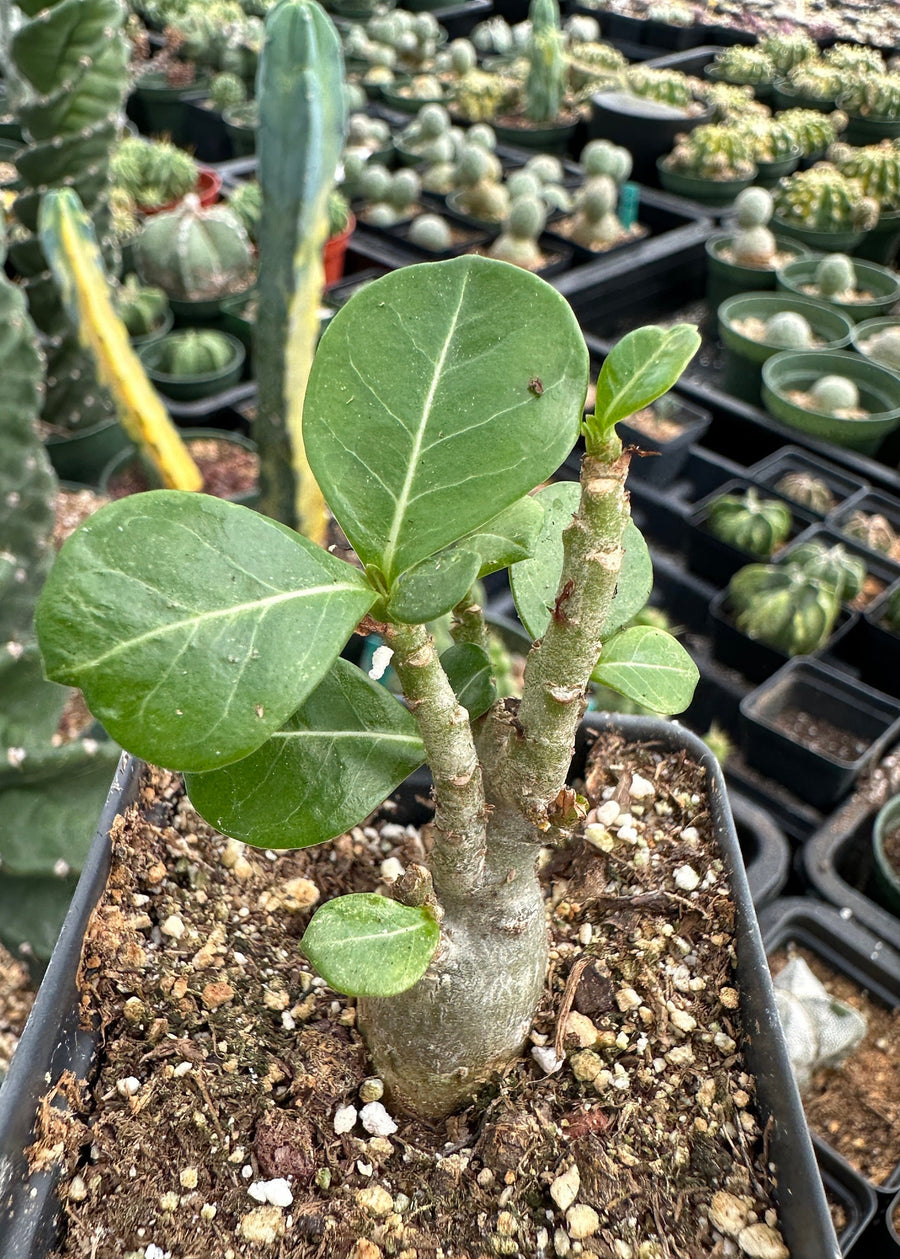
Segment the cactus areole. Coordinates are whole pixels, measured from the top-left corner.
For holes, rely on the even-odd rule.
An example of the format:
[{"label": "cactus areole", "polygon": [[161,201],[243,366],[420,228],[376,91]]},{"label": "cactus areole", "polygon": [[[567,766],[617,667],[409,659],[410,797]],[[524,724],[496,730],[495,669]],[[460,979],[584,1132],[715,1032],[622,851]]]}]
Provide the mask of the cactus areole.
[{"label": "cactus areole", "polygon": [[[303,411],[309,465],[363,567],[352,566],[266,516],[205,495],[158,491],[118,500],[94,515],[65,545],[48,581],[35,618],[48,675],[81,686],[95,715],[135,755],[185,771],[190,800],[213,825],[236,838],[266,848],[300,848],[335,838],[363,820],[415,768],[427,760],[435,785],[436,812],[428,866],[411,865],[394,899],[362,893],[328,901],[313,917],[300,946],[330,985],[359,998],[358,1021],[393,1104],[430,1117],[452,1112],[521,1053],[543,988],[548,961],[545,909],[535,870],[539,849],[572,826],[580,810],[566,779],[591,677],[656,711],[679,712],[690,702],[698,672],[684,649],[659,626],[627,624],[647,601],[653,579],[646,545],[630,519],[625,484],[629,460],[614,424],[650,404],[673,385],[700,342],[692,326],[637,329],[612,348],[598,379],[595,416],[582,417],[590,362],[572,309],[550,285],[520,268],[475,255],[398,270],[359,290],[331,322],[317,349]],[[508,567],[520,617],[533,639],[521,701],[495,700],[484,620],[472,588],[479,576]],[[384,637],[407,705],[339,655],[362,618]],[[580,434],[586,443],[580,484],[551,485],[533,496],[569,454]],[[427,624],[451,612],[455,645],[439,656]]]}]

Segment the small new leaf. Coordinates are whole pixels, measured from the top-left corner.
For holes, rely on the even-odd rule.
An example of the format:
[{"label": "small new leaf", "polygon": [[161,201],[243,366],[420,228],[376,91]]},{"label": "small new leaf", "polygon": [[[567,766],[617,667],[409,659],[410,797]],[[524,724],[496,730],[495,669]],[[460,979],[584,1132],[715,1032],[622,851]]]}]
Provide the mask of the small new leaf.
[{"label": "small new leaf", "polygon": [[695,325],[680,324],[670,328],[650,326],[634,330],[617,342],[605,360],[597,381],[594,416],[587,416],[582,427],[588,454],[597,454],[603,449],[606,436],[615,424],[649,405],[665,393],[675,384],[700,345],[700,337]]},{"label": "small new leaf", "polygon": [[335,991],[358,997],[386,997],[396,995],[413,986],[425,972],[439,943],[440,928],[429,908],[409,907],[371,892],[338,897],[326,903],[314,915],[301,941],[301,949],[318,972]]},{"label": "small new leaf", "polygon": [[666,631],[653,627],[639,626],[623,630],[604,643],[600,661],[592,675],[592,680],[621,694],[656,713],[670,715],[681,712],[689,706],[699,677],[699,671],[687,651]]},{"label": "small new leaf", "polygon": [[441,662],[459,702],[469,713],[470,719],[474,720],[486,712],[496,697],[496,686],[492,675],[490,658],[485,650],[476,644],[460,642],[441,654]]},{"label": "small new leaf", "polygon": [[425,560],[399,577],[392,590],[386,606],[386,615],[391,620],[413,624],[423,624],[445,615],[464,598],[477,577],[481,561],[480,556],[473,550],[459,548],[446,550]]}]

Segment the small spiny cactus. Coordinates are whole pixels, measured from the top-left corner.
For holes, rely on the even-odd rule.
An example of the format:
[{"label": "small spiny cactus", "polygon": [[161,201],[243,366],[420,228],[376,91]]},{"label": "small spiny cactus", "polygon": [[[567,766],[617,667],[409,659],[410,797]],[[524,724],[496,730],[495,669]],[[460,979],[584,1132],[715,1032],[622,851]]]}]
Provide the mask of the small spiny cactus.
[{"label": "small spiny cactus", "polygon": [[433,214],[422,214],[414,219],[410,226],[408,233],[408,240],[422,249],[436,253],[444,253],[452,247],[452,238],[450,226],[441,216]]},{"label": "small spiny cactus", "polygon": [[757,170],[751,155],[751,149],[746,137],[739,129],[719,124],[706,124],[698,127],[689,133],[677,136],[674,150],[663,160],[664,168],[705,180],[728,180],[754,177]]},{"label": "small spiny cactus", "polygon": [[828,114],[813,110],[798,107],[782,111],[778,115],[779,122],[790,131],[802,157],[808,157],[825,152],[835,141],[839,133],[846,128],[848,120],[845,113],[836,110]]},{"label": "small spiny cactus", "polygon": [[774,204],[771,194],[765,189],[758,187],[750,187],[742,191],[735,200],[734,205],[738,227],[732,239],[731,248],[734,260],[738,265],[750,267],[771,268],[777,249],[775,238],[767,226],[773,212]]},{"label": "small spiny cactus", "polygon": [[579,159],[588,177],[608,175],[619,185],[628,180],[632,172],[633,160],[629,150],[603,139],[596,139],[589,142],[582,151]]},{"label": "small spiny cactus", "polygon": [[841,71],[836,67],[816,61],[805,61],[790,69],[786,77],[787,88],[791,92],[803,97],[817,101],[835,102],[843,89],[844,81]]},{"label": "small spiny cactus", "polygon": [[262,211],[262,190],[256,179],[243,182],[229,194],[228,206],[238,218],[246,231],[253,246],[257,244],[260,220]]},{"label": "small spiny cactus", "polygon": [[543,256],[538,243],[538,238],[544,227],[545,213],[543,205],[537,198],[524,196],[513,203],[501,233],[490,247],[490,256],[533,270],[539,269],[543,262]]},{"label": "small spiny cactus", "polygon": [[778,74],[784,74],[794,66],[818,57],[818,45],[804,32],[796,31],[789,33],[775,34],[764,37],[758,46],[773,64]]},{"label": "small spiny cactus", "polygon": [[834,416],[844,412],[856,410],[859,406],[859,391],[854,381],[839,375],[828,375],[821,378],[811,386],[809,393],[815,410],[825,414]]},{"label": "small spiny cactus", "polygon": [[169,309],[168,297],[161,288],[142,286],[135,275],[129,275],[116,295],[116,309],[131,338],[142,337],[153,332],[164,323]]},{"label": "small spiny cactus", "polygon": [[860,344],[860,352],[874,361],[895,371],[900,373],[900,326],[887,328],[870,336]]},{"label": "small spiny cactus", "polygon": [[900,143],[886,139],[879,143],[858,148],[839,142],[832,145],[828,152],[828,158],[841,173],[856,180],[866,195],[878,201],[882,212],[892,212],[900,209]]},{"label": "small spiny cactus", "polygon": [[895,72],[876,75],[849,82],[841,94],[838,102],[848,114],[881,119],[900,120],[900,72]]},{"label": "small spiny cactus", "polygon": [[223,333],[210,329],[185,329],[168,335],[153,348],[153,367],[155,371],[167,375],[181,377],[199,377],[219,372],[233,361],[234,351],[229,338]]},{"label": "small spiny cactus", "polygon": [[794,173],[781,180],[775,192],[775,216],[786,224],[820,232],[841,232],[851,230],[870,230],[877,222],[879,211],[878,202],[864,195],[861,184],[840,173],[835,167],[823,162],[807,170]]},{"label": "small spiny cactus", "polygon": [[732,577],[728,587],[728,598],[738,629],[752,639],[764,642],[790,656],[807,654],[818,649],[830,636],[840,609],[840,600],[834,587],[818,577],[808,574],[798,566],[752,564],[742,569]]},{"label": "small spiny cactus", "polygon": [[843,294],[854,291],[856,287],[856,276],[852,260],[844,254],[837,253],[824,256],[816,268],[814,280],[820,296],[824,299],[837,299]]},{"label": "small spiny cactus", "polygon": [[736,45],[725,49],[715,55],[710,72],[712,76],[734,84],[745,85],[758,85],[771,83],[776,71],[774,62],[763,49]]},{"label": "small spiny cactus", "polygon": [[138,206],[153,208],[179,201],[195,188],[199,172],[196,162],[189,154],[166,141],[147,140],[142,137],[125,136],[111,159],[110,168],[113,184],[128,194]]},{"label": "small spiny cactus", "polygon": [[495,156],[479,146],[469,145],[462,153],[457,167],[456,178],[459,208],[466,214],[484,222],[500,222],[506,218],[510,207],[509,195],[499,181],[503,170]]},{"label": "small spiny cactus", "polygon": [[791,513],[785,504],[773,499],[762,499],[753,487],[740,494],[723,494],[711,502],[707,511],[706,523],[708,530],[721,540],[760,558],[768,558],[789,536],[792,525]]},{"label": "small spiny cactus", "polygon": [[248,93],[244,80],[236,74],[229,72],[222,72],[214,76],[210,84],[209,98],[215,110],[220,113],[229,108],[242,104],[247,101]]},{"label": "small spiny cactus", "polygon": [[780,311],[766,320],[764,341],[768,344],[777,346],[783,349],[800,350],[811,349],[814,344],[813,332],[808,321],[800,314],[790,311]]},{"label": "small spiny cactus", "polygon": [[170,298],[185,301],[210,300],[240,291],[251,284],[254,272],[254,261],[250,239],[236,214],[223,205],[202,209],[197,198],[191,195],[186,198],[175,211],[159,213],[147,222],[135,244],[139,273],[146,284],[162,288]]},{"label": "small spiny cactus", "polygon": [[575,215],[570,235],[572,240],[586,249],[600,251],[608,248],[622,238],[625,230],[616,214],[617,188],[613,179],[608,175],[598,175],[588,180],[578,195]]},{"label": "small spiny cactus", "polygon": [[680,72],[642,67],[638,67],[629,70],[626,77],[627,88],[633,95],[681,110],[686,110],[693,104],[694,96],[692,86],[687,77]]}]

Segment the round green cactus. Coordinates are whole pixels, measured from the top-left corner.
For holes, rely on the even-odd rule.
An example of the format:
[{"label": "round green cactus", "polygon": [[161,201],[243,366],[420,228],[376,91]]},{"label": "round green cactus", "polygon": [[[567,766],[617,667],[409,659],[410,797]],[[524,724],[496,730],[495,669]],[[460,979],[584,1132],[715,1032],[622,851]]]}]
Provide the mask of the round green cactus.
[{"label": "round green cactus", "polygon": [[891,73],[877,74],[851,81],[847,84],[838,99],[842,108],[852,115],[892,120],[900,120],[900,71]]},{"label": "round green cactus", "polygon": [[748,228],[767,225],[772,216],[774,205],[772,195],[766,189],[759,187],[750,187],[741,191],[735,199],[734,211],[739,227]]},{"label": "round green cactus", "polygon": [[203,329],[187,329],[167,335],[155,348],[154,370],[165,375],[181,377],[198,377],[217,373],[228,367],[233,360],[234,350],[230,341],[226,335],[215,330]]},{"label": "round green cactus", "polygon": [[142,337],[154,331],[164,323],[169,307],[168,298],[161,288],[142,286],[135,275],[129,275],[116,295],[116,309],[131,337]]},{"label": "round green cactus", "polygon": [[769,558],[789,536],[792,526],[791,512],[784,503],[773,499],[761,499],[755,489],[751,487],[745,493],[721,495],[710,503],[706,516],[706,525],[710,532],[719,539],[760,558]]},{"label": "round green cactus", "polygon": [[690,80],[683,74],[677,71],[639,67],[628,69],[625,81],[629,92],[638,97],[655,101],[679,110],[687,110],[694,102],[694,92]]},{"label": "round green cactus", "polygon": [[457,189],[459,207],[464,213],[485,222],[501,222],[509,213],[510,199],[507,190],[499,182],[502,171],[499,161],[491,152],[477,145],[470,145],[463,150],[456,168],[455,184]]},{"label": "round green cactus", "polygon": [[733,45],[716,54],[709,72],[712,76],[734,84],[745,85],[758,85],[771,83],[776,71],[775,63],[762,49],[738,45]]},{"label": "round green cactus", "polygon": [[822,59],[825,64],[841,72],[849,72],[862,75],[883,73],[886,67],[883,56],[877,49],[859,44],[837,43],[824,52]]},{"label": "round green cactus", "polygon": [[477,53],[473,44],[467,39],[460,38],[453,41],[449,47],[450,64],[453,72],[457,75],[463,75],[474,69],[477,63]]},{"label": "round green cactus", "polygon": [[494,152],[497,146],[497,138],[494,129],[484,122],[473,124],[465,135],[466,141],[470,144],[478,146]]},{"label": "round green cactus", "polygon": [[191,195],[186,198],[176,210],[158,214],[147,222],[135,243],[138,271],[145,284],[162,288],[170,298],[185,301],[202,301],[215,299],[246,289],[254,278],[254,256],[249,236],[235,213],[221,204],[204,210],[196,197]]},{"label": "round green cactus", "polygon": [[835,498],[827,483],[822,479],[804,471],[793,471],[785,474],[777,481],[774,487],[780,494],[801,506],[818,514],[824,516],[835,506]]},{"label": "round green cactus", "polygon": [[556,157],[550,154],[538,154],[527,161],[524,169],[538,179],[541,184],[558,184],[562,181],[564,173],[561,161]]},{"label": "round green cactus", "polygon": [[856,509],[840,527],[840,531],[851,539],[859,542],[871,550],[881,554],[890,555],[895,553],[900,537],[886,517],[879,513],[869,513]]},{"label": "round green cactus", "polygon": [[597,251],[607,248],[623,237],[624,229],[615,212],[618,194],[615,182],[609,175],[599,175],[587,181],[578,197],[576,214],[571,232],[571,239],[585,248]]},{"label": "round green cactus", "polygon": [[531,269],[538,269],[544,260],[537,240],[544,227],[545,211],[542,202],[536,197],[522,196],[512,204],[502,232],[492,244],[489,252],[492,257]]},{"label": "round green cactus", "polygon": [[774,345],[784,349],[800,350],[811,349],[814,343],[814,336],[811,326],[804,316],[792,311],[782,311],[776,313],[766,321],[764,338],[767,344]]},{"label": "round green cactus", "polygon": [[854,410],[859,407],[859,392],[855,382],[846,377],[835,375],[827,375],[815,382],[809,390],[815,409],[825,414],[831,415]]},{"label": "round green cactus", "polygon": [[786,77],[789,90],[800,96],[818,101],[836,101],[844,86],[844,80],[841,70],[834,66],[815,61],[805,61],[790,69]]},{"label": "round green cactus", "polygon": [[777,250],[777,243],[773,234],[766,226],[756,226],[737,231],[732,239],[731,250],[735,262],[741,266],[764,269],[773,269]]},{"label": "round green cactus", "polygon": [[408,238],[410,242],[427,251],[437,253],[447,252],[452,246],[452,236],[449,224],[441,216],[433,214],[422,214],[414,219],[408,231]]},{"label": "round green cactus", "polygon": [[379,203],[387,200],[391,184],[391,174],[386,167],[377,164],[366,167],[359,178],[359,193],[362,198],[371,203]]},{"label": "round green cactus", "polygon": [[746,566],[733,576],[728,587],[728,597],[737,628],[754,640],[761,641],[790,656],[812,653],[826,642],[832,631],[840,609],[840,600],[834,586],[796,566],[754,564]]},{"label": "round green cactus", "polygon": [[900,326],[887,328],[868,337],[860,346],[860,350],[866,357],[895,371],[900,372]]},{"label": "round green cactus", "polygon": [[572,14],[566,21],[564,27],[565,34],[570,44],[591,43],[599,41],[601,36],[601,27],[597,19],[585,14]]},{"label": "round green cactus", "polygon": [[242,104],[247,100],[248,94],[244,80],[239,75],[229,72],[222,72],[214,76],[210,84],[209,98],[216,111],[220,113],[226,109]]},{"label": "round green cactus", "polygon": [[818,57],[818,47],[814,40],[802,32],[796,32],[769,35],[764,37],[758,45],[759,50],[767,56],[779,74],[784,74],[794,66]]},{"label": "round green cactus", "polygon": [[581,152],[580,161],[588,177],[608,175],[619,185],[628,180],[632,172],[633,162],[632,156],[626,148],[614,144],[607,140],[597,139],[589,142]]},{"label": "round green cactus", "polygon": [[829,150],[828,157],[842,174],[855,179],[864,190],[865,195],[878,201],[882,212],[900,210],[900,145],[886,138],[881,143],[858,148],[842,143],[834,143]]},{"label": "round green cactus", "polygon": [[754,177],[756,169],[748,139],[740,129],[720,124],[705,124],[677,137],[675,147],[662,163],[668,169],[705,180],[728,180]]},{"label": "round green cactus", "polygon": [[784,556],[783,563],[800,569],[809,576],[817,578],[833,587],[842,602],[851,602],[860,594],[867,575],[866,565],[862,558],[849,552],[840,542],[830,545],[814,539],[793,548]]},{"label": "round green cactus", "polygon": [[542,183],[534,173],[524,168],[510,175],[506,181],[506,188],[511,198],[515,200],[524,195],[540,198],[542,190]]},{"label": "round green cactus", "polygon": [[791,132],[795,145],[799,148],[802,157],[808,157],[825,152],[836,140],[838,135],[846,128],[848,120],[845,113],[836,110],[828,114],[805,108],[792,108],[778,113],[778,121]]},{"label": "round green cactus", "polygon": [[814,279],[820,294],[823,298],[834,298],[856,288],[856,274],[852,261],[847,255],[837,253],[824,256],[817,266]]},{"label": "round green cactus", "polygon": [[778,162],[796,155],[798,147],[795,142],[793,132],[777,118],[752,118],[742,125],[742,129],[747,137],[754,162]]},{"label": "round green cactus", "polygon": [[807,170],[797,172],[781,180],[775,192],[775,216],[787,224],[822,232],[842,232],[850,230],[870,230],[877,221],[879,213],[878,202],[866,196],[859,182],[844,175],[829,163],[822,162]]}]

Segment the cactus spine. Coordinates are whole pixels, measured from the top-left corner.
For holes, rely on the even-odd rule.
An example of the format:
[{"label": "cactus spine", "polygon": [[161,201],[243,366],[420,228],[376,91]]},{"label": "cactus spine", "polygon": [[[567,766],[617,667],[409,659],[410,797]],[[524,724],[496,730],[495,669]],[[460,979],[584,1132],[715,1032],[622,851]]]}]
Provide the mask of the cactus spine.
[{"label": "cactus spine", "polygon": [[128,88],[128,46],[123,33],[125,7],[121,0],[48,0],[44,5],[27,0],[9,7],[22,21],[1,52],[10,98],[29,143],[16,159],[24,189],[14,203],[14,214],[23,231],[10,249],[11,259],[24,280],[32,319],[46,336],[47,368],[44,416],[57,427],[89,427],[112,414],[112,405],[93,377],[90,355],[80,347],[63,310],[36,235],[39,203],[46,189],[69,187],[78,194],[102,242],[109,236],[108,179],[109,158]]},{"label": "cactus spine", "polygon": [[306,461],[302,432],[303,403],[318,332],[318,308],[324,281],[322,253],[328,234],[328,200],[344,142],[347,120],[340,41],[332,22],[314,0],[280,0],[266,18],[266,36],[259,67],[257,93],[259,103],[258,174],[262,192],[262,206],[255,353],[259,391],[256,438],[260,453],[261,510],[285,523],[296,524],[310,538],[324,542],[326,520],[324,502]]},{"label": "cactus spine", "polygon": [[558,0],[532,0],[529,12],[532,30],[529,58],[530,63],[525,93],[526,97],[525,113],[530,120],[537,123],[554,121],[559,114],[564,96],[566,72]]},{"label": "cactus spine", "polygon": [[110,391],[118,407],[120,421],[131,439],[153,463],[164,487],[185,490],[200,490],[203,479],[155,391],[151,386],[129,342],[128,331],[114,311],[100,254],[90,221],[72,190],[65,189],[46,194],[41,205],[39,224],[41,244],[51,266],[68,313],[84,345],[93,358],[98,378]]}]

